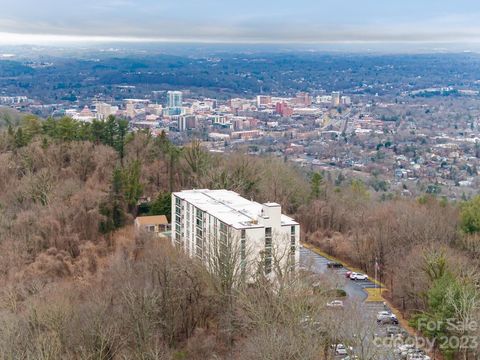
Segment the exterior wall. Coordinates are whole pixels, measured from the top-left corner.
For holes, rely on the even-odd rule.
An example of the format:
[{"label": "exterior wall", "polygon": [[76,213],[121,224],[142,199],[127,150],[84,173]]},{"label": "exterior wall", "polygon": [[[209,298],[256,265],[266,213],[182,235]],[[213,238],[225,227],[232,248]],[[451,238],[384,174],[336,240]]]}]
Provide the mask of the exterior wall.
[{"label": "exterior wall", "polygon": [[298,268],[299,260],[300,225],[281,225],[281,207],[276,204],[264,204],[262,216],[258,217],[258,223],[251,226],[239,229],[233,227],[222,222],[212,214],[197,208],[192,204],[172,194],[172,244],[186,252],[190,257],[199,259],[208,267],[219,243],[228,239],[233,242],[235,248],[239,253],[240,260],[245,264],[244,270],[246,275],[251,279],[261,265],[267,275],[273,272],[273,263],[278,260],[282,269],[293,269]]},{"label": "exterior wall", "polygon": [[168,224],[140,224],[136,219],[135,221],[135,225],[136,229],[141,230],[147,231],[148,232],[152,232],[156,234],[159,234],[170,229]]}]

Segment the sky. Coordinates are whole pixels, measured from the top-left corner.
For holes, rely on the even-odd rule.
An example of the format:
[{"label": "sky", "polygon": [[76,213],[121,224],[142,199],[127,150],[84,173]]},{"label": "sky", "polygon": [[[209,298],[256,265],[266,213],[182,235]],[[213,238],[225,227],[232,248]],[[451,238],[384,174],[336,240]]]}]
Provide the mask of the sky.
[{"label": "sky", "polygon": [[272,0],[70,0],[0,0],[0,44],[24,44],[70,42],[150,41],[169,42],[241,43],[304,43],[308,44],[405,42],[420,43],[480,43],[480,2],[476,0]]}]

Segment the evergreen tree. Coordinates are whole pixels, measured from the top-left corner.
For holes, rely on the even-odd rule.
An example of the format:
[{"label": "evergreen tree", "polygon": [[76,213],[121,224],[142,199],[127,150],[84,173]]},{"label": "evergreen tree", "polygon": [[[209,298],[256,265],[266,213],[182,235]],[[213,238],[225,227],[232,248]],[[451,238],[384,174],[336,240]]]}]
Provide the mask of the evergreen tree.
[{"label": "evergreen tree", "polygon": [[136,209],[138,202],[143,191],[143,187],[140,182],[141,170],[141,165],[139,161],[135,160],[123,171],[124,189],[125,200],[129,210],[129,212],[134,213]]},{"label": "evergreen tree", "polygon": [[103,121],[94,120],[91,124],[90,128],[90,132],[91,140],[97,144],[106,142],[105,141],[105,122]]},{"label": "evergreen tree", "polygon": [[113,173],[111,189],[108,199],[100,205],[100,212],[104,217],[100,224],[100,231],[105,234],[107,234],[123,226],[126,222],[124,187],[123,175],[121,169],[116,168]]},{"label": "evergreen tree", "polygon": [[111,115],[107,117],[107,119],[104,126],[104,138],[103,140],[104,144],[113,147],[115,147],[115,143],[116,127],[117,127],[116,120],[115,116]]},{"label": "evergreen tree", "polygon": [[160,193],[155,200],[151,203],[149,213],[147,214],[152,215],[166,215],[170,223],[171,213],[171,193],[165,192],[167,193]]},{"label": "evergreen tree", "polygon": [[323,184],[323,177],[320,173],[316,172],[312,174],[311,181],[311,198],[315,199],[319,198],[322,192],[321,188]]},{"label": "evergreen tree", "polygon": [[114,145],[115,148],[119,155],[122,164],[123,166],[123,161],[125,154],[125,146],[126,138],[128,127],[128,122],[127,120],[117,119],[116,122]]},{"label": "evergreen tree", "polygon": [[22,127],[18,128],[15,134],[14,141],[14,145],[16,149],[20,148],[28,144],[26,137],[23,132]]}]

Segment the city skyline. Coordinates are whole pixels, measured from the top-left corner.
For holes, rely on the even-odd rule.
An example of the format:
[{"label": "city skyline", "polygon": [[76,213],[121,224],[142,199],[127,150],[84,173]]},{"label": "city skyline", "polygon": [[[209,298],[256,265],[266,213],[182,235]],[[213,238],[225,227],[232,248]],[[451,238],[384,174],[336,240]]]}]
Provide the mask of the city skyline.
[{"label": "city skyline", "polygon": [[56,43],[67,42],[112,42],[116,41],[135,42],[151,41],[158,42],[254,43],[305,43],[309,44],[350,43],[363,43],[372,44],[385,42],[420,43],[480,43],[480,27],[475,24],[480,14],[480,5],[466,0],[454,2],[428,0],[421,3],[411,0],[396,2],[365,1],[361,2],[347,0],[337,5],[324,0],[317,1],[299,0],[293,4],[283,0],[257,2],[246,0],[240,4],[215,0],[200,2],[185,0],[181,2],[142,0],[138,1],[124,0],[86,0],[81,2],[50,0],[43,1],[41,7],[31,0],[3,3],[0,18],[0,44]]}]

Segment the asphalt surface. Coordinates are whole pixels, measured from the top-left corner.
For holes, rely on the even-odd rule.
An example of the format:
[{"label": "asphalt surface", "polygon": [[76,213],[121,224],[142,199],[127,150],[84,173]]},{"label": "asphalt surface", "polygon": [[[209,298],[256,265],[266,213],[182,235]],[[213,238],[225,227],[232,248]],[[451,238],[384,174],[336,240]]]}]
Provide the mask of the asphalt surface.
[{"label": "asphalt surface", "polygon": [[316,273],[330,273],[336,275],[336,280],[346,292],[350,299],[358,299],[363,302],[367,297],[367,293],[362,289],[369,288],[374,288],[375,284],[369,280],[351,280],[345,277],[346,272],[350,270],[347,268],[329,269],[326,264],[332,261],[318,254],[307,248],[303,247],[300,250],[300,266],[310,270]]},{"label": "asphalt surface", "polygon": [[[351,280],[345,277],[346,272],[350,270],[347,268],[329,269],[326,264],[332,261],[314,252],[307,248],[303,247],[300,250],[300,266],[315,273],[324,274],[332,274],[338,287],[344,289],[347,294],[348,301],[358,301],[362,303],[362,307],[364,311],[364,315],[372,321],[374,327],[373,332],[379,336],[385,336],[386,326],[376,324],[376,315],[379,311],[388,310],[382,302],[364,302],[368,294],[363,290],[366,288],[374,288],[375,284],[369,280],[361,281],[355,280]],[[394,359],[391,349],[385,349],[385,353],[379,357],[383,360],[389,360]],[[342,356],[336,356],[335,359],[342,359]]]}]

